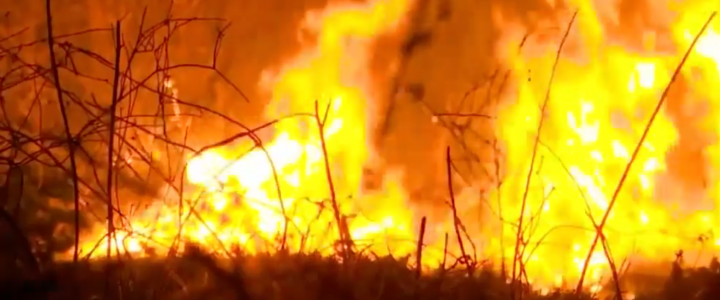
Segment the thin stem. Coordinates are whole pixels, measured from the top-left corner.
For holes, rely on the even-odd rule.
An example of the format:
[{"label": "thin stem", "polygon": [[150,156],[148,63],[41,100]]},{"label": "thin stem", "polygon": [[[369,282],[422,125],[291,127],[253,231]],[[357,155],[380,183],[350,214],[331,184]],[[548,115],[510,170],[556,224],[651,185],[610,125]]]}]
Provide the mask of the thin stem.
[{"label": "thin stem", "polygon": [[48,43],[48,48],[50,60],[51,71],[55,87],[60,108],[60,112],[62,117],[65,134],[68,144],[69,158],[71,166],[71,178],[73,189],[75,234],[73,258],[73,262],[77,262],[79,249],[80,229],[79,192],[78,179],[77,164],[75,156],[75,141],[71,133],[67,112],[64,100],[54,48],[54,43],[52,19],[51,6],[51,0],[45,0]]}]

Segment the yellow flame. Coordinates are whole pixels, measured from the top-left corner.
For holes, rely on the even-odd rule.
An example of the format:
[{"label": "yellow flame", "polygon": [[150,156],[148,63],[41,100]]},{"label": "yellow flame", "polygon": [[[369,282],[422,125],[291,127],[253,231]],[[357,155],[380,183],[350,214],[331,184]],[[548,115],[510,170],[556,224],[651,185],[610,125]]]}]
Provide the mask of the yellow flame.
[{"label": "yellow flame", "polygon": [[[293,121],[281,122],[275,127],[276,133],[272,141],[245,154],[230,146],[206,151],[188,161],[186,178],[195,190],[184,204],[157,205],[132,219],[132,235],[121,233],[117,235],[115,244],[122,244],[124,251],[143,255],[145,238],[150,235],[155,243],[168,247],[178,238],[183,241],[203,244],[214,250],[237,246],[249,252],[276,250],[281,240],[290,250],[332,253],[332,245],[339,237],[332,207],[322,144],[316,120],[307,117]],[[276,74],[265,76],[263,86],[270,86],[272,100],[267,109],[268,119],[274,119],[290,113],[313,113],[317,104],[322,119],[327,106],[327,123],[323,125],[328,161],[339,209],[349,226],[351,237],[359,243],[367,243],[370,250],[380,254],[409,252],[413,250],[412,215],[405,207],[406,198],[400,185],[402,174],[388,176],[381,192],[358,194],[364,165],[372,148],[369,143],[368,129],[372,124],[375,109],[368,63],[373,39],[377,35],[398,28],[410,4],[409,0],[388,0],[357,4],[346,4],[308,13],[303,26],[315,34],[316,44],[306,49],[293,60],[283,65]],[[87,253],[95,244],[87,244],[82,249]]]},{"label": "yellow flame", "polygon": [[[542,134],[537,132],[543,102],[560,41],[530,37],[522,50],[517,49],[518,40],[503,40],[498,46],[499,57],[511,71],[512,88],[503,94],[503,106],[498,110],[497,135],[505,145],[503,167],[508,175],[494,195],[502,201],[488,202],[492,211],[502,211],[502,220],[497,216],[482,218],[483,229],[468,232],[472,239],[485,243],[476,255],[498,262],[513,256],[517,230],[515,222],[523,211],[525,229],[521,250],[528,281],[540,287],[561,286],[579,279],[595,232],[593,228],[609,207],[612,195],[654,109],[677,64],[711,10],[719,8],[716,1],[702,0],[681,2],[659,1],[652,7],[666,13],[657,22],[670,30],[611,30],[620,22],[615,8],[610,1],[569,1],[580,11],[556,70]],[[210,150],[188,162],[187,179],[195,188],[187,204],[161,205],[133,219],[133,235],[119,234],[115,242],[131,253],[144,253],[145,235],[164,245],[172,244],[176,236],[217,249],[235,244],[250,252],[274,250],[281,239],[294,251],[316,250],[329,254],[339,235],[331,204],[322,143],[324,138],[338,205],[355,240],[367,242],[372,251],[381,254],[408,254],[415,250],[415,209],[400,183],[401,173],[389,174],[381,191],[368,194],[360,190],[364,164],[374,155],[370,137],[377,105],[367,65],[373,38],[398,26],[407,12],[411,0],[378,0],[363,4],[347,4],[308,14],[304,26],[316,34],[316,43],[263,81],[273,93],[267,116],[270,120],[288,113],[314,112],[316,103],[322,116],[326,107],[330,109],[322,140],[313,118],[278,123],[274,139],[244,155],[232,146]],[[716,20],[700,40],[682,72],[684,89],[666,102],[694,107],[705,104],[705,109],[664,108],[654,122],[608,220],[604,233],[609,250],[616,262],[628,257],[667,262],[678,249],[702,249],[717,254],[720,238],[711,235],[718,224],[720,149],[720,92],[720,26]],[[681,178],[671,169],[669,155],[677,149],[683,150],[689,138],[703,149],[694,159],[707,161],[707,174],[694,174],[697,178]],[[587,288],[597,290],[599,280],[608,274],[608,259],[601,245],[589,256]],[[539,133],[541,141],[526,207],[521,207],[534,141]],[[522,25],[498,13],[493,16],[508,38],[520,36],[526,32]],[[477,194],[467,190],[457,195],[458,206],[467,207],[477,202]],[[702,181],[704,175],[712,185],[699,191],[683,186],[684,180]],[[693,127],[702,137],[685,137],[680,125]],[[452,221],[432,227],[452,232]],[[709,243],[697,243],[699,234],[708,234]],[[438,258],[423,259],[430,266],[437,266]],[[433,246],[444,241],[428,240]]]},{"label": "yellow flame", "polygon": [[[538,258],[539,264],[532,260],[525,267],[529,277],[539,284],[553,285],[579,279],[590,244],[595,235],[591,218],[598,222],[607,209],[613,193],[650,116],[681,57],[715,5],[710,1],[685,1],[680,8],[681,16],[664,20],[672,30],[660,36],[675,41],[674,49],[658,49],[652,40],[645,40],[644,45],[632,46],[622,34],[641,36],[642,32],[610,33],[611,20],[602,15],[608,9],[602,1],[578,1],[571,1],[580,11],[563,51],[552,86],[538,157],[542,157],[542,164],[536,163],[536,170],[528,199],[528,212],[524,216],[535,234],[526,236],[528,245],[541,244],[535,249],[526,249]],[[681,184],[668,169],[668,154],[676,147],[683,147],[676,122],[665,107],[655,121],[610,215],[604,233],[617,266],[625,257],[640,257],[654,261],[669,261],[678,249],[702,249],[696,237],[717,228],[717,208],[682,213],[675,210],[672,204],[705,200],[676,198],[662,191]],[[560,40],[559,36],[553,41],[536,41],[531,37],[525,50],[504,46],[506,62],[515,73],[516,93],[506,95],[510,104],[499,111],[498,134],[507,145],[506,169],[518,175],[506,178],[501,190],[503,210],[506,219],[516,220],[520,215],[525,180],[528,168],[541,113],[539,109],[544,97]],[[720,56],[720,37],[717,33],[717,21],[700,39],[682,74],[688,78],[699,71],[700,77],[688,80],[687,99],[675,96],[667,101],[702,101],[714,110],[720,103],[717,92]],[[590,259],[588,269],[589,282],[596,282],[610,270],[602,246],[598,246]],[[708,141],[706,148],[709,161],[717,158],[716,141]],[[709,125],[704,134],[712,138],[718,138],[718,125]],[[543,184],[556,187],[551,197],[545,197],[540,191]],[[506,239],[514,243],[516,230],[506,224]],[[709,120],[714,112],[706,111],[707,115],[691,115],[684,118]],[[546,201],[551,209],[537,210]],[[532,70],[533,80],[526,78],[527,70]],[[512,257],[512,249],[506,249],[506,257]]]}]

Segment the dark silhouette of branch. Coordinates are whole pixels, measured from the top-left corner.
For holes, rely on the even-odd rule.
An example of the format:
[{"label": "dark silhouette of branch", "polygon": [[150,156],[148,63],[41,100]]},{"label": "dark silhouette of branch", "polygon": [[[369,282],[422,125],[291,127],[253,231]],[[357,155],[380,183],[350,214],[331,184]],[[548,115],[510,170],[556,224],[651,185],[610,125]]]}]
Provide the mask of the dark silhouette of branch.
[{"label": "dark silhouette of branch", "polygon": [[452,167],[451,169],[452,162],[450,152],[450,147],[446,147],[446,165],[447,183],[450,200],[451,207],[453,219],[453,225],[461,252],[462,257],[462,261],[466,264],[468,275],[471,276],[474,272],[474,266],[468,261],[469,257],[465,249],[462,236],[460,233],[460,218],[458,217],[452,178]]},{"label": "dark silhouette of branch", "polygon": [[[523,196],[520,208],[520,215],[518,219],[518,229],[515,244],[514,257],[512,271],[512,280],[514,285],[518,283],[517,262],[522,260],[521,253],[522,253],[521,244],[524,248],[523,226],[524,216],[527,204],[527,200],[535,164],[540,135],[542,131],[545,119],[547,105],[550,99],[551,89],[554,80],[555,72],[561,56],[562,50],[577,15],[577,10],[572,17],[563,36],[557,51],[555,60],[552,68],[546,93],[540,112],[540,119],[536,136],[533,147],[530,165],[523,194]],[[516,288],[514,286],[510,293],[515,293]],[[524,293],[520,292],[519,296],[521,300]],[[510,297],[514,300],[514,294]]]},{"label": "dark silhouette of branch", "polygon": [[712,21],[718,12],[712,12],[695,37],[676,68],[669,82],[666,86],[647,124],[644,129],[642,134],[625,168],[617,186],[600,222],[596,227],[596,234],[586,256],[580,278],[576,287],[576,293],[580,294],[584,285],[584,280],[592,254],[601,238],[603,229],[620,193],[628,175],[644,143],[655,120],[667,98],[671,86],[677,79],[682,69],[698,41],[705,32]]},{"label": "dark silhouette of branch", "polygon": [[346,221],[341,212],[337,201],[337,197],[334,184],[332,177],[331,167],[327,150],[325,138],[325,127],[332,102],[328,100],[328,103],[323,114],[321,116],[318,102],[316,100],[315,105],[315,116],[316,124],[318,128],[321,145],[324,161],[325,170],[330,196],[331,203],[335,220],[337,224],[341,244],[343,252],[342,255],[346,262],[350,256],[354,248],[352,237]]},{"label": "dark silhouette of branch", "polygon": [[73,189],[73,199],[75,214],[75,245],[73,255],[73,261],[77,263],[78,257],[80,234],[80,195],[78,183],[78,179],[77,164],[75,154],[76,142],[73,140],[63,95],[54,48],[54,42],[51,6],[51,0],[46,0],[45,4],[48,39],[48,48],[49,52],[52,75],[60,108],[60,113],[62,117],[65,133],[67,139],[70,163],[71,165],[71,177]]}]

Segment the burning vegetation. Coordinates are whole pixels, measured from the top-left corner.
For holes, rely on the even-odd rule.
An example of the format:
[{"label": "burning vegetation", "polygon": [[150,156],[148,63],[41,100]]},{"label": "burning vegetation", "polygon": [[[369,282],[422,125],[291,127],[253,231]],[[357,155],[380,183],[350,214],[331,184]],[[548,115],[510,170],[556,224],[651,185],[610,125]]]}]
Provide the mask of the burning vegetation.
[{"label": "burning vegetation", "polygon": [[[232,28],[222,19],[168,17],[154,24],[141,13],[136,26],[123,19],[109,28],[54,35],[50,0],[46,1],[45,36],[39,40],[21,40],[26,28],[7,27],[0,37],[2,68],[2,160],[6,175],[2,192],[2,231],[8,242],[2,263],[44,287],[47,281],[75,286],[59,294],[80,298],[105,292],[105,298],[121,298],[123,294],[177,298],[194,296],[209,280],[221,297],[284,299],[290,295],[322,299],[322,284],[333,285],[330,298],[463,299],[479,295],[485,298],[565,297],[555,290],[639,300],[642,291],[670,299],[709,298],[717,292],[707,287],[719,281],[718,188],[720,125],[715,111],[720,102],[720,22],[715,19],[718,1],[700,0],[646,2],[653,20],[643,19],[627,1],[547,1],[555,15],[528,22],[492,4],[491,20],[500,34],[493,47],[497,67],[465,97],[447,100],[441,112],[427,104],[423,85],[403,83],[407,62],[418,49],[434,43],[432,29],[424,29],[419,16],[431,15],[440,22],[451,17],[452,1],[386,0],[336,1],[306,12],[296,32],[300,50],[277,66],[266,68],[257,84],[269,100],[258,125],[247,126],[225,113],[184,99],[185,86],[174,79],[175,72],[207,72],[232,91],[235,103],[253,102],[221,71],[222,40],[232,38]],[[386,162],[382,143],[402,93],[426,112],[426,121],[446,129],[436,156],[443,181],[432,188],[443,191],[441,199],[430,205],[418,202],[406,179],[415,169]],[[173,35],[196,23],[217,25],[217,38],[203,64],[173,62]],[[396,49],[387,82],[379,83],[371,65],[381,37],[404,36],[404,42]],[[74,44],[72,39],[86,35],[112,36],[110,55]],[[657,271],[671,276],[663,292],[638,278]],[[161,295],[147,284],[155,275],[167,278],[172,291]],[[76,282],[92,282],[105,277],[105,290],[80,291]],[[37,280],[49,272],[74,274],[66,278]],[[137,264],[143,276],[126,271],[129,260]],[[280,273],[296,277],[310,276],[309,281],[281,279]],[[76,63],[92,61],[94,74]],[[45,113],[61,116],[44,125]],[[229,123],[231,129],[214,129],[217,122]],[[192,264],[204,266],[207,271],[195,273]],[[72,88],[88,85],[84,92]],[[415,151],[411,146],[396,151]]]}]

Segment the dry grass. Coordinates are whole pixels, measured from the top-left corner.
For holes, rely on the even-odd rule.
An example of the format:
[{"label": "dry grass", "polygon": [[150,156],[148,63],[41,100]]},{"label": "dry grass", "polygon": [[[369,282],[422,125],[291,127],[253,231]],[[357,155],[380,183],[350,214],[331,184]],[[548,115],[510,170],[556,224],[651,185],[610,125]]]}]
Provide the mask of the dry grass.
[{"label": "dry grass", "polygon": [[[510,285],[491,271],[481,270],[469,278],[465,269],[460,269],[430,272],[418,277],[414,269],[407,266],[407,258],[355,256],[343,264],[336,258],[329,258],[314,254],[280,254],[247,256],[236,251],[234,259],[219,259],[195,249],[179,257],[126,260],[115,260],[109,264],[99,261],[88,264],[82,263],[79,269],[71,263],[55,264],[41,280],[19,284],[3,290],[4,299],[206,299],[251,299],[255,300],[306,299],[408,300],[433,299],[510,299]],[[674,269],[671,277],[661,276],[641,278],[652,290],[638,291],[637,299],[717,299],[720,280],[720,265],[716,261],[711,267],[688,270]],[[599,299],[588,294],[576,295],[571,291],[565,292],[558,291],[542,295],[526,289],[522,292],[524,299]],[[113,270],[112,278],[108,281],[106,269],[109,265]],[[79,281],[82,287],[79,292],[73,288]],[[606,287],[612,292],[615,285],[611,284]]]}]

